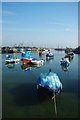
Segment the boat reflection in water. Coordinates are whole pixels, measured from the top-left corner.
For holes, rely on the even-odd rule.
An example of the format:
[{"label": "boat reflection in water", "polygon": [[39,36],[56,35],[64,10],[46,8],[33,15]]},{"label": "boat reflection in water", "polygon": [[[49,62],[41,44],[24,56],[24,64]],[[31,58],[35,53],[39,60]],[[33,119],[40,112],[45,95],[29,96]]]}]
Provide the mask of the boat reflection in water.
[{"label": "boat reflection in water", "polygon": [[37,65],[31,64],[22,64],[21,67],[21,69],[26,71],[34,69],[39,68],[44,65],[42,64],[35,64]]},{"label": "boat reflection in water", "polygon": [[15,63],[5,63],[5,67],[6,66],[11,69],[15,67]]},{"label": "boat reflection in water", "polygon": [[61,65],[62,70],[66,71],[64,72],[68,71],[69,67],[68,65],[68,67],[63,65]]},{"label": "boat reflection in water", "polygon": [[11,63],[5,63],[5,67],[6,66],[11,69],[12,68],[16,67],[15,66],[15,64],[19,64],[21,62],[17,61],[19,62]]},{"label": "boat reflection in water", "polygon": [[22,64],[21,67],[21,69],[26,71],[27,70],[31,70],[31,68],[30,64]]}]

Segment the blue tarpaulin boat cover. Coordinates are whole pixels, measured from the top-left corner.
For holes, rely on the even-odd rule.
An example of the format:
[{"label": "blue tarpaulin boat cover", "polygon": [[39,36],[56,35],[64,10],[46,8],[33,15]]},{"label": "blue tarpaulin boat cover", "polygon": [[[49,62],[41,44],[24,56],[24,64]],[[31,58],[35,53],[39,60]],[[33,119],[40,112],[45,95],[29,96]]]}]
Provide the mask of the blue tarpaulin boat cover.
[{"label": "blue tarpaulin boat cover", "polygon": [[28,58],[28,59],[32,58],[32,56],[30,52],[28,51],[26,51],[22,53],[22,57],[24,58]]},{"label": "blue tarpaulin boat cover", "polygon": [[57,74],[55,73],[50,72],[48,73],[41,74],[43,73],[41,73],[38,80],[38,84],[43,87],[48,87],[46,88],[54,90],[55,88],[55,90],[61,87],[62,85],[62,83],[61,83],[59,78]]}]

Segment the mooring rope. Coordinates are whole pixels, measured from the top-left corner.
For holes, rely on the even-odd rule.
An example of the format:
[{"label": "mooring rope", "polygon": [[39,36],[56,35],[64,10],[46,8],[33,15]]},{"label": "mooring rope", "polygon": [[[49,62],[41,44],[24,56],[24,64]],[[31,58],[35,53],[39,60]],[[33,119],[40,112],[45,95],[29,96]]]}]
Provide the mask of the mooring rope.
[{"label": "mooring rope", "polygon": [[56,117],[57,115],[57,111],[56,100],[55,89],[54,92],[54,96],[52,97],[52,101],[54,98],[54,106]]}]

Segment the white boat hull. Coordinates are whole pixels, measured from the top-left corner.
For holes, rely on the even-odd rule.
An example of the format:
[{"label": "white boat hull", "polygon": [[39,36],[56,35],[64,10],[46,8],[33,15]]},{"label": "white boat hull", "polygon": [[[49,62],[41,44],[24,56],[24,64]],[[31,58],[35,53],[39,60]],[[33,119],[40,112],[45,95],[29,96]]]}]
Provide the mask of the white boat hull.
[{"label": "white boat hull", "polygon": [[20,61],[20,59],[14,59],[12,60],[5,60],[5,62],[10,63],[15,63]]},{"label": "white boat hull", "polygon": [[42,64],[45,62],[42,60],[32,60],[31,63],[35,65]]}]

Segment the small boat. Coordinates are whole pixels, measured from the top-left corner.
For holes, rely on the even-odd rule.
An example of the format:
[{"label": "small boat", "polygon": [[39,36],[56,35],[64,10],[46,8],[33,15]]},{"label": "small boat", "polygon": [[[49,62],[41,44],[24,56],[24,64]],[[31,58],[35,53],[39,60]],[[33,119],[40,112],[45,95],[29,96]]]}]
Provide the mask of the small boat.
[{"label": "small boat", "polygon": [[61,92],[62,88],[62,83],[61,83],[59,78],[57,74],[50,71],[48,72],[50,73],[41,73],[38,79],[37,89],[43,88],[52,92],[52,96],[56,95],[54,94],[59,94]]},{"label": "small boat", "polygon": [[48,52],[46,55],[46,59],[53,59],[54,57],[53,53],[52,52]]},{"label": "small boat", "polygon": [[68,67],[70,63],[68,58],[62,58],[61,62],[60,60],[61,64],[62,65],[66,67]]},{"label": "small boat", "polygon": [[67,55],[69,55],[73,56],[75,54],[72,52],[68,52]]},{"label": "small boat", "polygon": [[66,54],[64,58],[68,58],[70,62],[73,58],[74,56],[74,53],[72,52],[70,52]]},{"label": "small boat", "polygon": [[16,63],[20,61],[20,59],[16,58],[15,59],[13,55],[6,55],[6,59],[5,62],[8,63]]},{"label": "small boat", "polygon": [[22,58],[23,64],[25,64],[30,63],[33,58],[32,57],[30,51],[24,51],[26,52],[22,52]]},{"label": "small boat", "polygon": [[67,58],[70,62],[73,58],[73,55],[67,55],[69,54],[65,55],[66,56],[63,58]]},{"label": "small boat", "polygon": [[44,64],[44,60],[38,60],[34,58],[31,60],[31,64],[37,65],[40,64]]}]

